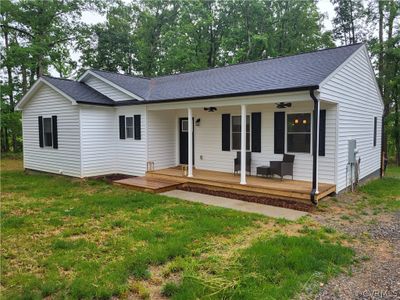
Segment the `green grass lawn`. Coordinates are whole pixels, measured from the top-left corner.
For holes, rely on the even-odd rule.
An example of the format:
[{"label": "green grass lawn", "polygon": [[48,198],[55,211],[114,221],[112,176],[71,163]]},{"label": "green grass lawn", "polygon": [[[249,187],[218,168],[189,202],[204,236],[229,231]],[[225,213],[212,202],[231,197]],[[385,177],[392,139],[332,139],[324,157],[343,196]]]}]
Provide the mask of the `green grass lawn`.
[{"label": "green grass lawn", "polygon": [[359,207],[368,207],[377,210],[392,211],[396,211],[400,210],[400,167],[389,166],[386,173],[385,177],[381,180],[374,180],[363,186],[361,186],[360,191],[364,196],[362,200],[358,204]]},{"label": "green grass lawn", "polygon": [[1,177],[2,188],[1,203],[1,299],[78,298],[109,298],[113,296],[124,298],[134,294],[146,299],[157,288],[166,296],[177,299],[215,298],[244,299],[287,299],[302,291],[314,282],[325,281],[351,263],[353,258],[353,250],[340,245],[341,238],[338,233],[315,226],[304,231],[305,225],[269,219],[261,216],[187,202],[162,196],[136,192],[93,180],[81,180],[43,174],[24,174],[20,160],[3,159]]}]

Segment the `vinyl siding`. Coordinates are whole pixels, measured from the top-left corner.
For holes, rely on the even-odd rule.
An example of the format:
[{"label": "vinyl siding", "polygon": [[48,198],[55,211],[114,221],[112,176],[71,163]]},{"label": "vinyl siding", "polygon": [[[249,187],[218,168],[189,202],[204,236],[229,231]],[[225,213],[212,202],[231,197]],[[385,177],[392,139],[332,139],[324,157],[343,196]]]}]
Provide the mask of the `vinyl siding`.
[{"label": "vinyl siding", "polygon": [[[236,156],[237,150],[226,151],[222,151],[222,127],[221,115],[227,113],[234,115],[240,115],[240,106],[233,106],[231,107],[218,107],[217,111],[212,113],[206,112],[202,109],[197,109],[193,110],[194,119],[201,119],[200,126],[194,126],[195,167],[199,169],[203,169],[228,172],[233,172],[233,161]],[[271,160],[282,160],[282,155],[274,154],[274,112],[278,111],[274,104],[252,105],[247,106],[247,113],[249,116],[253,112],[262,112],[261,145],[261,153],[252,153],[252,175],[255,175],[257,166],[268,165]],[[335,183],[335,174],[336,116],[336,106],[331,104],[323,103],[321,109],[327,109],[326,140],[326,156],[319,156],[319,176],[320,182]],[[295,157],[294,172],[294,179],[311,181],[312,177],[312,157],[311,153],[294,153]],[[311,99],[307,102],[293,102],[292,107],[284,110],[286,113],[297,112],[301,113],[306,112],[312,113],[313,105]],[[185,113],[178,113],[176,120],[180,117],[186,117]],[[287,144],[285,135],[285,146]]]},{"label": "vinyl siding", "polygon": [[[80,177],[80,140],[79,117],[79,110],[76,105],[72,105],[70,101],[46,85],[43,85],[26,105],[23,110],[22,118],[23,130],[23,138],[24,168],[79,177]],[[39,148],[38,116],[50,117],[56,114],[58,121],[58,149],[47,147]]]},{"label": "vinyl siding", "polygon": [[80,110],[81,128],[82,142],[81,146],[82,156],[82,173],[83,177],[93,176],[116,173],[116,144],[118,137],[118,130],[115,115],[115,108],[106,108],[91,106],[82,106]]},{"label": "vinyl siding", "polygon": [[[381,142],[381,130],[383,109],[375,83],[375,77],[371,70],[367,53],[363,47],[351,58],[345,64],[340,70],[325,83],[321,86],[319,98],[337,102],[339,107],[338,112],[338,121],[337,186],[337,191],[340,191],[348,185],[346,182],[346,168],[348,161],[348,140],[352,139],[356,139],[361,161],[360,168],[360,180],[380,168]],[[377,144],[373,147],[374,121],[374,117],[378,117],[377,130]]]},{"label": "vinyl siding", "polygon": [[[146,117],[146,107],[144,106],[118,107],[115,111],[114,122],[116,125],[114,132],[114,136],[117,138],[115,142],[115,166],[116,172],[129,175],[141,176],[145,174],[146,170],[147,154]],[[141,114],[141,140],[136,140],[133,138],[119,139],[119,125],[118,121],[119,115],[131,116],[132,117],[137,114]]]},{"label": "vinyl siding", "polygon": [[124,93],[110,85],[99,79],[93,76],[89,76],[87,77],[89,78],[85,79],[85,83],[94,89],[106,96],[115,101],[132,100],[133,97],[130,96]]},{"label": "vinyl siding", "polygon": [[154,161],[155,169],[160,169],[175,166],[177,163],[177,145],[176,140],[178,131],[177,126],[176,111],[172,110],[168,110],[166,111],[148,111],[148,158],[150,161]]},{"label": "vinyl siding", "polygon": [[[82,106],[80,115],[82,127],[82,167],[84,176],[95,176],[116,173],[129,175],[140,176],[145,174],[147,157],[146,150],[146,112],[144,106],[138,107],[108,108],[89,106]],[[132,116],[141,114],[141,140],[136,140],[132,138],[119,139],[119,115]]]}]

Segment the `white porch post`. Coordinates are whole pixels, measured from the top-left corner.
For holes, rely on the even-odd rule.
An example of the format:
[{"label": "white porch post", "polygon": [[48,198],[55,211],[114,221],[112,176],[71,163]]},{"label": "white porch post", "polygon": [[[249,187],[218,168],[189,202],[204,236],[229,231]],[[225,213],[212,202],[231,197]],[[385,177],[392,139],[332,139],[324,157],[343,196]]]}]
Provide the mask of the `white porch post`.
[{"label": "white porch post", "polygon": [[193,124],[192,109],[190,108],[188,108],[188,177],[193,177]]},{"label": "white porch post", "polygon": [[246,105],[242,104],[241,107],[241,165],[240,180],[240,184],[246,185]]}]

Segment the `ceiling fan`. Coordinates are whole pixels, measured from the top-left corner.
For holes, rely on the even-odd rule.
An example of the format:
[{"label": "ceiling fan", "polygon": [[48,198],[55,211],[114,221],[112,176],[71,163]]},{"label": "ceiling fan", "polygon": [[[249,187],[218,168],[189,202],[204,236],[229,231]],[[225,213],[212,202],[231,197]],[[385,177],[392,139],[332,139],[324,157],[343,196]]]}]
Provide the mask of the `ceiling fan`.
[{"label": "ceiling fan", "polygon": [[289,107],[293,106],[292,105],[292,103],[288,102],[278,102],[280,103],[276,103],[276,107],[279,109],[283,109]]},{"label": "ceiling fan", "polygon": [[215,107],[204,107],[204,110],[208,112],[213,112],[217,110],[217,108]]}]

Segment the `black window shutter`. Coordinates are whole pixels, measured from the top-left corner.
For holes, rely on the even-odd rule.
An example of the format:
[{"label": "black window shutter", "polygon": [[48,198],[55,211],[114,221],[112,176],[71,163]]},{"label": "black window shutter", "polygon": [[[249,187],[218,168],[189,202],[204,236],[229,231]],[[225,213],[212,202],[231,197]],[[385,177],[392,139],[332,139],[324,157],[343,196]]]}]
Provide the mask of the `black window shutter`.
[{"label": "black window shutter", "polygon": [[137,140],[141,140],[141,115],[134,115],[134,139]]},{"label": "black window shutter", "polygon": [[119,117],[119,131],[120,139],[125,139],[125,117],[126,116],[122,115],[120,116]]},{"label": "black window shutter", "polygon": [[320,115],[319,134],[319,156],[325,156],[325,149],[326,131],[326,110],[320,110]]},{"label": "black window shutter", "polygon": [[58,133],[57,120],[57,116],[52,116],[52,131],[53,143],[53,147],[54,149],[58,149]]},{"label": "black window shutter", "polygon": [[256,112],[251,114],[252,118],[251,122],[251,127],[252,133],[251,131],[252,137],[251,139],[252,143],[252,152],[261,152],[261,112]]},{"label": "black window shutter", "polygon": [[39,140],[39,145],[40,147],[44,147],[43,136],[44,135],[43,128],[43,120],[42,116],[39,116],[38,119],[38,124]]},{"label": "black window shutter", "polygon": [[275,112],[274,115],[274,153],[277,154],[282,154],[284,153],[285,143],[285,112]]},{"label": "black window shutter", "polygon": [[377,142],[377,117],[374,117],[374,133],[373,142],[373,146],[376,146]]},{"label": "black window shutter", "polygon": [[230,151],[230,114],[222,114],[222,151]]}]

